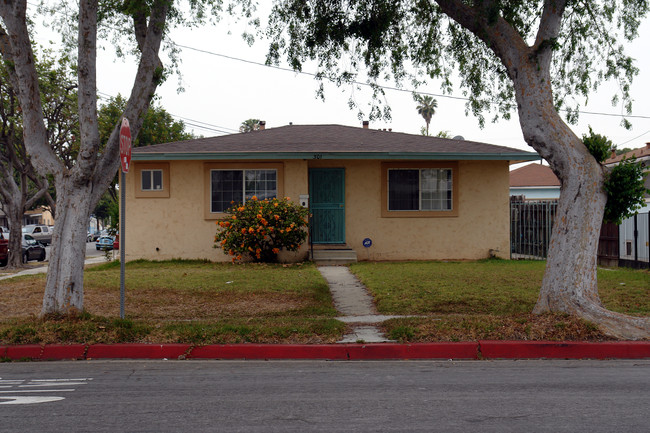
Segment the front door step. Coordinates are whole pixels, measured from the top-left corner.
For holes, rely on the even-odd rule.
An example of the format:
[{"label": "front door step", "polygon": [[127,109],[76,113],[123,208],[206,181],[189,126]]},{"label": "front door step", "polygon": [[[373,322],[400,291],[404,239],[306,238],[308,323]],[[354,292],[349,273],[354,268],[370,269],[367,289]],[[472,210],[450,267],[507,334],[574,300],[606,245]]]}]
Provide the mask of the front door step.
[{"label": "front door step", "polygon": [[357,262],[357,254],[353,249],[344,247],[338,247],[326,248],[320,247],[314,249],[311,254],[311,260],[320,265],[337,265]]}]

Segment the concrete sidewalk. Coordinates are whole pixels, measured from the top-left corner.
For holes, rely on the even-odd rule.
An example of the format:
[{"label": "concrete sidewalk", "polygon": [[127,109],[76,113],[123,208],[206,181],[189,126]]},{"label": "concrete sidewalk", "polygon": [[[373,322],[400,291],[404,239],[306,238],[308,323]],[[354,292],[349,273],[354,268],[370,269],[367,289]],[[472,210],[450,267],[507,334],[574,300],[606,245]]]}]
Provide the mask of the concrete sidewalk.
[{"label": "concrete sidewalk", "polygon": [[[41,266],[23,270],[12,274],[4,275],[0,276],[0,280],[8,279],[24,275],[34,275],[42,273],[47,273],[48,266],[46,264],[45,266]],[[102,263],[106,262],[106,258],[103,256],[97,256],[86,259],[84,263],[86,265],[93,264]]]},{"label": "concrete sidewalk", "polygon": [[388,319],[404,316],[398,316],[378,315],[373,299],[365,287],[351,272],[347,266],[319,266],[318,269],[326,280],[330,289],[336,309],[341,315],[336,319],[351,325],[351,332],[343,337],[338,343],[370,343],[391,342],[376,325]]}]

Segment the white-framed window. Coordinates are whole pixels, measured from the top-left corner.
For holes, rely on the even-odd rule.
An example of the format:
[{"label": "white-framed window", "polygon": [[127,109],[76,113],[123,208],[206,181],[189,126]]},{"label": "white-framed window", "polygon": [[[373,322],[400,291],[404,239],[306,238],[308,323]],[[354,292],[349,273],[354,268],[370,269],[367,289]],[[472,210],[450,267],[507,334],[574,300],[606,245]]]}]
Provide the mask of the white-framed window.
[{"label": "white-framed window", "polygon": [[213,213],[223,212],[234,204],[240,203],[244,203],[255,195],[258,200],[271,199],[277,197],[277,170],[273,169],[238,169],[232,170],[218,169],[210,170],[210,211]]},{"label": "white-framed window", "polygon": [[142,169],[141,172],[141,191],[161,191],[163,188],[163,169]]},{"label": "white-framed window", "polygon": [[390,168],[388,172],[388,211],[453,211],[453,172],[451,168]]}]

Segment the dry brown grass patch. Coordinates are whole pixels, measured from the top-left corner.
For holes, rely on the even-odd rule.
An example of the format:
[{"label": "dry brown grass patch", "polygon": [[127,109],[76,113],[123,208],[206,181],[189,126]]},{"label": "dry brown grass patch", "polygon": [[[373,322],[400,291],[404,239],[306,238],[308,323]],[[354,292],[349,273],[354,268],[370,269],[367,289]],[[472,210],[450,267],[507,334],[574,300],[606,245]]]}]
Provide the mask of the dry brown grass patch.
[{"label": "dry brown grass patch", "polygon": [[538,340],[561,341],[603,341],[612,339],[604,334],[594,325],[581,319],[561,314],[551,314],[537,315],[530,314],[513,316],[469,315],[450,315],[427,318],[416,318],[394,319],[384,323],[384,329],[387,335],[393,339],[405,342],[499,340]]}]

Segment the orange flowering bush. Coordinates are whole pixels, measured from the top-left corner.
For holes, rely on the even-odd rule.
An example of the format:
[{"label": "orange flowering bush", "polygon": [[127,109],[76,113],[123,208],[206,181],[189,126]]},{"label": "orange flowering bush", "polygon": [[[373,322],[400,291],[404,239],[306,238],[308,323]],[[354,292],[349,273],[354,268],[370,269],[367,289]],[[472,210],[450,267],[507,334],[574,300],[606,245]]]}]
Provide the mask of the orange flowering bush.
[{"label": "orange flowering bush", "polygon": [[254,196],[244,204],[236,204],[224,212],[228,215],[216,222],[219,228],[215,237],[215,248],[222,248],[225,253],[231,256],[233,262],[248,257],[257,262],[277,262],[279,250],[297,251],[307,237],[309,210],[289,201],[288,196],[283,199],[259,200]]}]

